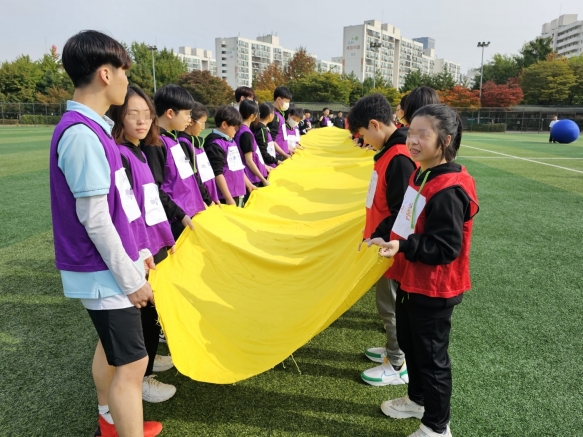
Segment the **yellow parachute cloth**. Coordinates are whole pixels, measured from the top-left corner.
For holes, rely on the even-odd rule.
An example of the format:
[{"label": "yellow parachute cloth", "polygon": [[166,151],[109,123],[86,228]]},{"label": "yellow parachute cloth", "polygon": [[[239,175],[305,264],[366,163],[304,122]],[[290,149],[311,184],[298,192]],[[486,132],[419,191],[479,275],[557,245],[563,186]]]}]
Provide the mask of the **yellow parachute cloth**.
[{"label": "yellow parachute cloth", "polygon": [[346,130],[325,128],[312,131],[301,139],[305,148],[271,173],[269,186],[255,191],[244,209],[232,207],[213,207],[194,218],[195,231],[186,230],[178,241],[176,253],[159,265],[150,278],[159,315],[175,365],[180,372],[195,380],[223,384],[237,382],[271,369],[327,327],[354,304],[380,277],[390,266],[389,260],[379,257],[375,248],[356,250],[362,239],[365,217],[364,205],[373,164],[373,153],[354,146]]}]

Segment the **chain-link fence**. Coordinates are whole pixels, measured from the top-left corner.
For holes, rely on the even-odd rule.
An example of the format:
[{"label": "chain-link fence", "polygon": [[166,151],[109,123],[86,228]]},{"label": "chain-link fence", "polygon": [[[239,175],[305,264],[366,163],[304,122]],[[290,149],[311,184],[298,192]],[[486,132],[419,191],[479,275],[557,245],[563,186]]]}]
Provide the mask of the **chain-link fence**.
[{"label": "chain-link fence", "polygon": [[[481,131],[502,132],[506,131],[529,132],[540,132],[549,131],[549,124],[555,115],[560,119],[570,119],[576,122],[581,129],[583,129],[583,106],[571,107],[527,106],[518,106],[511,108],[484,108],[478,109],[454,108],[459,112],[465,129],[472,131]],[[54,104],[30,103],[0,103],[0,126],[13,125],[56,125],[66,110],[66,102]],[[294,102],[295,105],[312,111],[312,120],[318,120],[324,107],[329,108],[332,115],[341,110],[346,116],[351,107],[335,102],[328,103],[314,102]],[[218,108],[209,106],[209,117],[213,117]]]}]

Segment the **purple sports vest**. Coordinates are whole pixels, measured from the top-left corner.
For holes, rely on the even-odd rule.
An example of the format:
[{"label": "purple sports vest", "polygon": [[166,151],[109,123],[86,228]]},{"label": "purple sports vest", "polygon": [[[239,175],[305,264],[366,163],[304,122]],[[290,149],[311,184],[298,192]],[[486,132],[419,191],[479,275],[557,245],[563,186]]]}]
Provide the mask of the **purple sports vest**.
[{"label": "purple sports vest", "polygon": [[244,155],[240,146],[240,140],[241,136],[245,133],[249,133],[252,139],[252,155],[253,161],[256,165],[263,177],[267,177],[267,171],[264,164],[260,160],[258,154],[259,153],[257,144],[254,136],[248,125],[242,124],[239,129],[234,139],[239,149],[241,155],[242,161],[245,166],[244,170],[247,177],[251,183],[255,184],[260,182],[260,180],[247,166],[246,161]]},{"label": "purple sports vest", "polygon": [[127,146],[118,145],[120,152],[127,160],[131,169],[133,192],[141,212],[141,216],[137,219],[130,223],[138,244],[138,249],[147,248],[155,256],[162,248],[173,246],[175,243],[168,220],[164,217],[164,221],[159,221],[160,217],[151,213],[148,203],[156,202],[161,206],[158,189],[148,164],[139,160]]},{"label": "purple sports vest", "polygon": [[[232,197],[242,196],[246,194],[246,190],[244,178],[244,170],[231,171],[228,166],[227,159],[229,151],[229,148],[235,148],[239,154],[240,153],[237,145],[233,140],[230,141],[221,137],[212,141],[212,143],[217,144],[225,153],[225,158],[223,170],[223,174]],[[223,195],[218,189],[219,198],[224,199]]]},{"label": "purple sports vest", "polygon": [[110,168],[110,184],[107,200],[113,225],[120,237],[123,246],[130,259],[135,262],[139,259],[138,248],[126,214],[123,209],[120,194],[116,186],[115,173],[121,169],[125,175],[118,148],[114,141],[103,129],[99,124],[75,111],[69,111],[64,114],[54,131],[50,148],[50,190],[56,265],[57,269],[76,272],[92,272],[108,270],[107,266],[88,235],[86,230],[77,217],[76,208],[76,200],[68,185],[64,174],[58,166],[58,143],[66,129],[77,124],[82,124],[88,127],[96,134],[102,145]]},{"label": "purple sports vest", "polygon": [[[206,153],[203,147],[203,141],[200,137],[196,138],[196,144],[184,137],[180,137],[180,140],[185,142],[193,146],[195,153],[195,159],[197,172],[197,176],[200,180],[200,172],[198,168],[198,161],[196,156]],[[214,175],[213,178],[203,183],[208,192],[210,197],[213,202],[218,203],[219,201],[218,192]],[[195,137],[190,136],[194,139]]]},{"label": "purple sports vest", "polygon": [[[165,176],[163,184],[160,188],[190,217],[192,217],[199,212],[205,210],[205,205],[197,185],[194,174],[186,179],[182,179],[177,168],[171,149],[173,147],[181,147],[178,141],[162,135],[160,137],[164,144],[167,150],[165,167],[164,168]],[[171,222],[177,220],[174,218],[170,218]]]},{"label": "purple sports vest", "polygon": [[279,128],[275,140],[276,144],[287,154],[289,154],[289,150],[286,135],[284,137],[284,132],[286,128],[286,124],[283,115],[277,110],[274,111],[275,116],[279,119]]}]

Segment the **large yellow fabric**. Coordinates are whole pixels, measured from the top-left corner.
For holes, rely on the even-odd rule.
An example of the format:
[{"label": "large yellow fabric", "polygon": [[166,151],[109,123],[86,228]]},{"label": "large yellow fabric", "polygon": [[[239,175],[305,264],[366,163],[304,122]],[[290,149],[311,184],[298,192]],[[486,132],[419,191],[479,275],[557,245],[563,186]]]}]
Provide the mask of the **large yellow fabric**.
[{"label": "large yellow fabric", "polygon": [[373,162],[372,153],[354,147],[347,131],[334,128],[323,128],[311,132],[301,139],[305,148],[270,174],[270,186],[255,191],[244,209],[232,207],[213,207],[194,218],[195,231],[186,230],[177,243],[177,251],[159,266],[150,278],[155,295],[156,305],[175,365],[180,372],[198,381],[224,384],[243,380],[274,367],[328,326],[355,303],[391,265],[374,248],[357,251],[364,227],[365,201]]}]

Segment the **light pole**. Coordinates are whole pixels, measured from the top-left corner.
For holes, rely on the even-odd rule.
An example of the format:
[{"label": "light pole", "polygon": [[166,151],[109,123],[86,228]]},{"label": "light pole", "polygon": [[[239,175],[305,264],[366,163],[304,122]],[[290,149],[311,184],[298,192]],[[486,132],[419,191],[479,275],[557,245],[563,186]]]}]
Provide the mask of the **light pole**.
[{"label": "light pole", "polygon": [[[376,88],[376,55],[373,60],[373,89]],[[372,51],[374,52],[373,48],[374,49],[378,49],[383,45],[379,42],[370,42],[369,46]]]},{"label": "light pole", "polygon": [[154,93],[156,93],[157,89],[156,85],[155,66],[154,56],[154,52],[157,51],[157,47],[155,46],[148,46],[148,49],[151,50],[152,56],[152,69],[153,77]]},{"label": "light pole", "polygon": [[[478,42],[477,46],[478,48],[482,48],[482,57],[481,66],[480,81],[479,96],[480,102],[481,104],[482,90],[483,76],[484,56],[484,49],[490,45],[490,42]],[[479,110],[478,117],[478,125],[480,121],[480,112]]]}]

